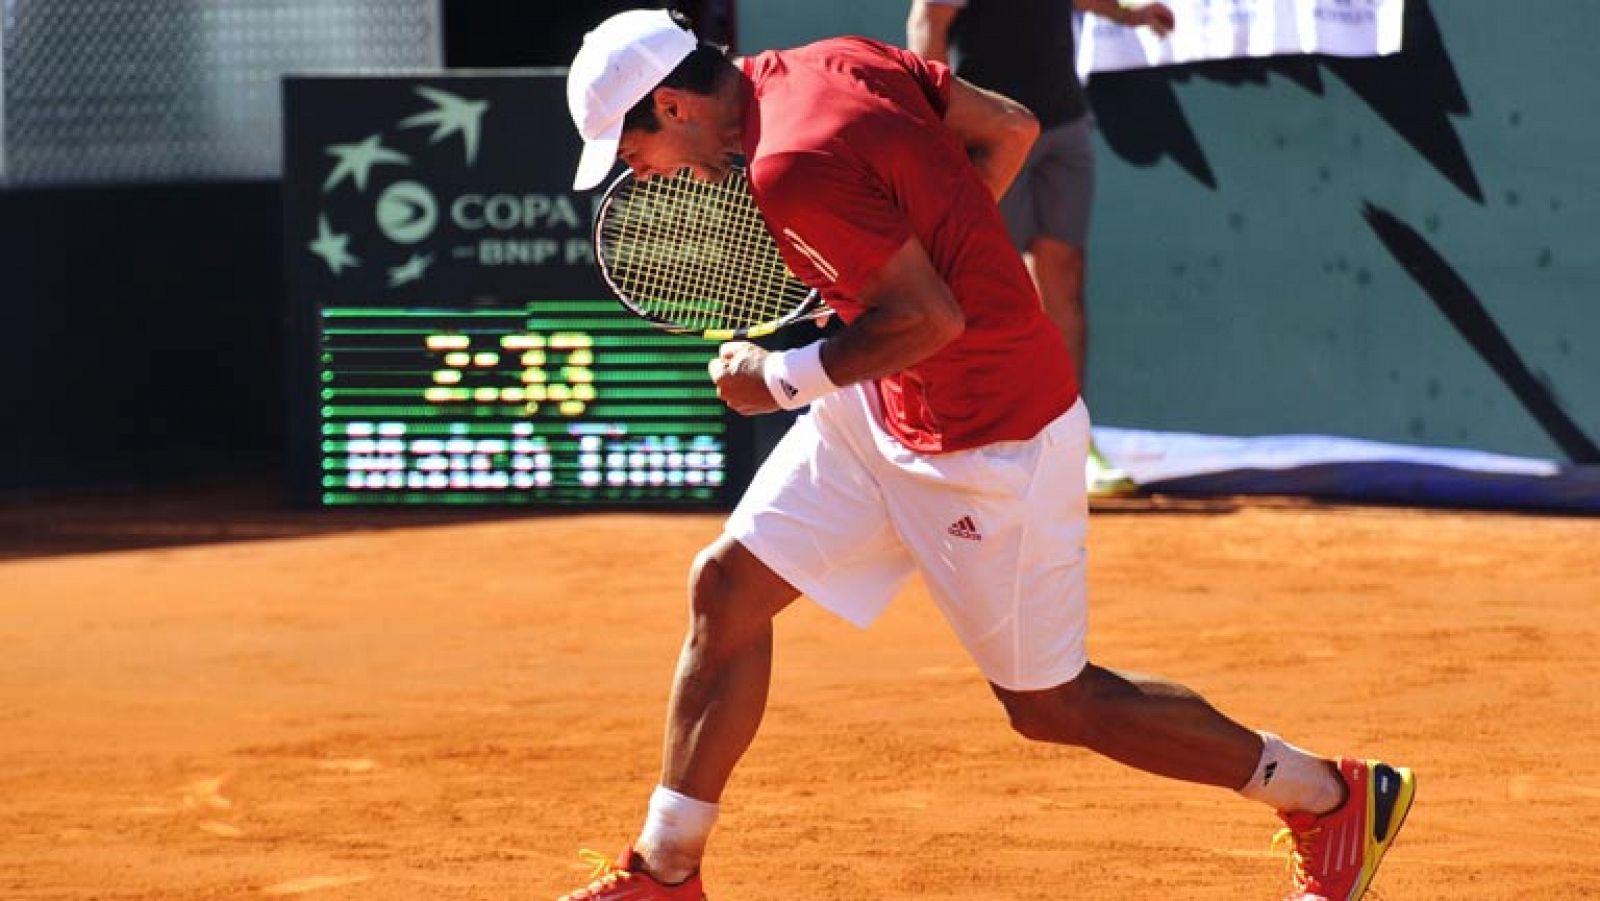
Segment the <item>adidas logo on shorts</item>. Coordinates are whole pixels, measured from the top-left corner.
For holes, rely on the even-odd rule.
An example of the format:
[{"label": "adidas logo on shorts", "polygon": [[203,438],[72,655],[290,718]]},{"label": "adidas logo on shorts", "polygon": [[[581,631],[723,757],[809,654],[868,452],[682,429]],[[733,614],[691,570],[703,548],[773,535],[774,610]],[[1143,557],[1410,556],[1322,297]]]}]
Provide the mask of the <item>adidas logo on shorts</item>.
[{"label": "adidas logo on shorts", "polygon": [[956,537],[974,541],[982,541],[982,536],[971,516],[963,516],[947,528],[948,534]]}]

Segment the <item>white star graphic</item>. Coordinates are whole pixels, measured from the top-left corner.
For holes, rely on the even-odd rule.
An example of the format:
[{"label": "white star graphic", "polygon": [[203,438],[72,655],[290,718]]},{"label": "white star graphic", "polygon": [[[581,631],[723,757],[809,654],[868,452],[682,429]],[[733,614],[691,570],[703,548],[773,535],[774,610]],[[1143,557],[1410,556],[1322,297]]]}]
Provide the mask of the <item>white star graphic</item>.
[{"label": "white star graphic", "polygon": [[359,143],[332,145],[325,149],[329,155],[336,157],[340,160],[330,173],[323,186],[323,193],[330,192],[348,176],[354,179],[358,191],[364,192],[373,166],[384,164],[409,164],[410,158],[406,155],[383,146],[381,135],[376,134]]},{"label": "white star graphic", "polygon": [[488,101],[472,101],[444,91],[420,85],[415,89],[417,93],[435,104],[435,109],[408,117],[398,124],[403,128],[409,128],[430,125],[436,126],[429,143],[434,144],[453,134],[462,134],[468,165],[475,164],[481,131],[481,120],[489,107]]},{"label": "white star graphic", "polygon": [[389,269],[389,287],[395,287],[412,282],[420,281],[433,262],[433,255],[413,254],[407,262],[401,266]]},{"label": "white star graphic", "polygon": [[337,234],[332,231],[327,216],[319,216],[319,234],[317,239],[309,244],[311,251],[324,259],[335,276],[341,275],[344,269],[360,266],[360,260],[348,252],[348,244],[351,237],[347,234]]}]

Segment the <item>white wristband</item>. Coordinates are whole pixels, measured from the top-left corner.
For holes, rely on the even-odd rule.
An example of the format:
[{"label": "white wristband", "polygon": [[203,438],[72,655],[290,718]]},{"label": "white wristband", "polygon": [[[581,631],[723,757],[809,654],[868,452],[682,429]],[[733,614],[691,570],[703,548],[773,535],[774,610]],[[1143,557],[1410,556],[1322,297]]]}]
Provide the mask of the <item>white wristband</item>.
[{"label": "white wristband", "polygon": [[821,397],[839,389],[829,377],[822,364],[821,351],[824,341],[817,341],[798,349],[769,353],[765,358],[763,374],[767,387],[780,408],[790,410],[806,406]]}]

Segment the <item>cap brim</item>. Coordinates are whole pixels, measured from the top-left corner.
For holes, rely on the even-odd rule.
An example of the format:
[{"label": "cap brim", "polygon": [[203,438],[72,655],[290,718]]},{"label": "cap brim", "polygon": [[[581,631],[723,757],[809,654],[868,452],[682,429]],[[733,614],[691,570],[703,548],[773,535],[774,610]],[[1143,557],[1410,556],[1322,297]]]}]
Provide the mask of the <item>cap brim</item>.
[{"label": "cap brim", "polygon": [[620,139],[620,134],[604,136],[585,141],[572,186],[576,190],[589,190],[600,184],[607,176],[615,165]]}]

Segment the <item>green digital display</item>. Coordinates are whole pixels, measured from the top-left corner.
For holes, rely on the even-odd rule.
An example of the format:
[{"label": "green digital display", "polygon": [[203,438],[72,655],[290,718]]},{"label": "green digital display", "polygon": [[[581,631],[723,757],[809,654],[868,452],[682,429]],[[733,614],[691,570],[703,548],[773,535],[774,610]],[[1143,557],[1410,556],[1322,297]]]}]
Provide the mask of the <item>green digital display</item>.
[{"label": "green digital display", "polygon": [[320,499],[324,505],[391,503],[648,504],[658,502],[718,502],[726,479],[726,419],[705,370],[713,348],[701,339],[664,334],[627,315],[610,300],[539,300],[520,310],[473,310],[322,307],[319,369]]},{"label": "green digital display", "polygon": [[716,396],[706,368],[717,346],[697,337],[668,335],[627,313],[613,300],[595,264],[591,232],[598,195],[570,189],[580,143],[566,110],[564,70],[293,77],[284,83],[284,237],[290,324],[290,466],[294,499],[313,505],[518,505],[568,508],[723,508],[753,467],[753,425],[732,415]]}]

